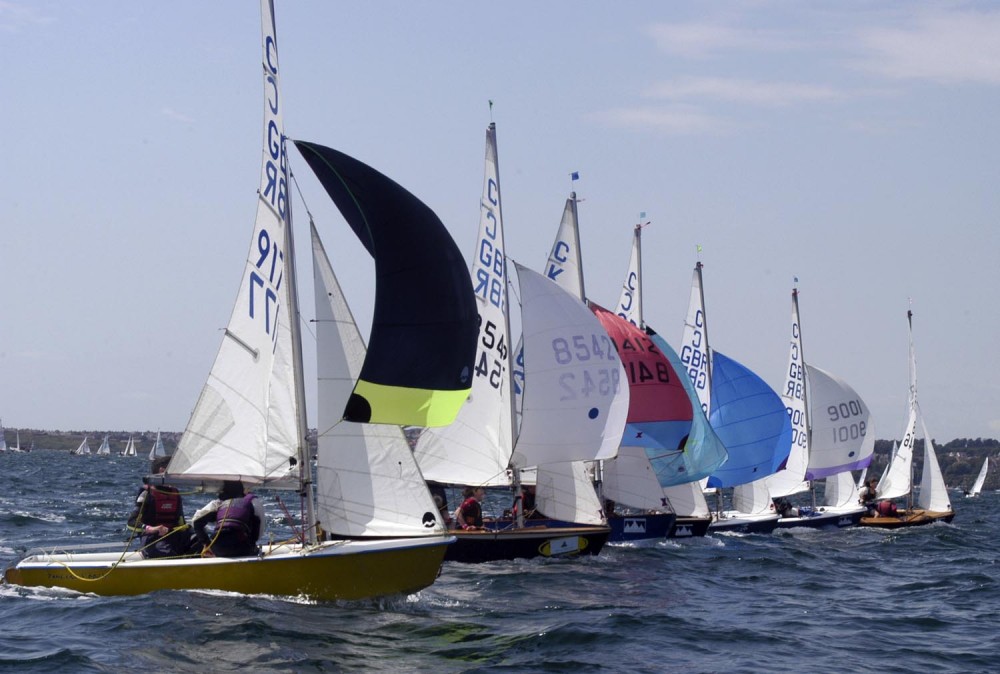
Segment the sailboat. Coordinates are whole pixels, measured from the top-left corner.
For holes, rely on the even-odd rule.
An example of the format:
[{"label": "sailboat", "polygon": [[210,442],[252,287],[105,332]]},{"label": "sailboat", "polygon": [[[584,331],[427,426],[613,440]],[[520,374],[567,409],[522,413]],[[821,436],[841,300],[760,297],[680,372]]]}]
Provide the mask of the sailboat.
[{"label": "sailboat", "polygon": [[111,451],[109,441],[109,436],[106,434],[103,439],[101,444],[98,449],[96,453],[97,455],[106,456],[110,455]]},{"label": "sailboat", "polygon": [[1,420],[0,422],[0,452],[4,452],[8,451],[8,448],[5,436],[5,431]]},{"label": "sailboat", "polygon": [[[742,533],[770,533],[777,526],[778,517],[763,479],[778,470],[787,458],[791,447],[791,424],[784,404],[776,393],[753,371],[710,346],[707,316],[704,298],[702,264],[699,260],[694,268],[688,314],[682,339],[681,357],[697,393],[701,406],[728,453],[729,459],[704,482],[703,486],[717,495],[718,502],[708,531],[732,531]],[[732,509],[724,510],[722,490],[733,487]]]},{"label": "sailboat", "polygon": [[22,449],[20,445],[19,430],[16,430],[16,444],[12,447],[7,448],[12,452],[15,453],[25,453],[26,450]]},{"label": "sailboat", "polygon": [[[624,424],[624,410],[619,398],[620,362],[598,322],[585,306],[540,275],[508,259],[505,250],[495,124],[491,123],[486,132],[485,166],[479,230],[471,274],[481,320],[472,393],[451,426],[423,431],[414,450],[425,478],[433,483],[512,489],[519,499],[523,479],[535,483],[538,508],[548,517],[572,523],[563,529],[536,521],[526,522],[521,507],[514,518],[487,520],[482,531],[454,531],[457,540],[444,559],[462,562],[600,553],[609,533],[589,477],[574,460],[599,457]],[[518,278],[524,358],[516,363],[511,346],[509,288],[511,264]],[[524,392],[519,425],[514,406],[515,372],[523,372]],[[575,338],[591,359],[568,349]],[[586,382],[601,382],[587,389]],[[535,467],[530,479],[526,469]]]},{"label": "sailboat", "polygon": [[160,431],[158,431],[152,447],[149,453],[148,458],[151,462],[158,458],[169,456],[163,442]]},{"label": "sailboat", "polygon": [[[633,242],[628,269],[616,310],[613,314],[590,301],[591,307],[614,342],[626,367],[630,394],[628,423],[620,441],[618,456],[598,464],[602,494],[607,500],[609,521],[613,532],[611,540],[623,541],[676,535],[678,514],[667,496],[667,489],[704,478],[726,461],[726,452],[701,410],[696,395],[677,355],[667,342],[644,322],[642,305],[641,230],[646,225],[639,223],[633,229]],[[573,219],[566,227],[565,218],[548,264],[549,275],[558,283],[581,297],[585,297],[577,220]],[[619,517],[615,508],[619,505],[624,507]],[[692,523],[689,519],[685,531],[692,531]]]},{"label": "sailboat", "polygon": [[[954,514],[930,435],[927,431],[917,395],[916,362],[912,326],[912,310],[907,311],[909,339],[909,409],[907,423],[903,437],[891,458],[877,485],[876,495],[880,501],[907,498],[907,507],[891,514],[861,517],[860,524],[864,526],[891,529],[928,524],[939,520],[949,522],[953,520]],[[914,505],[913,496],[912,458],[917,436],[917,425],[918,419],[924,436],[924,456],[919,494]]]},{"label": "sailboat", "polygon": [[[674,514],[675,522],[667,537],[705,536],[710,522],[709,512],[699,483],[727,460],[725,448],[710,426],[682,360],[670,346],[645,323],[643,313],[641,234],[644,224],[640,223],[633,229],[633,244],[628,268],[616,311],[620,318],[649,335],[660,352],[666,356],[676,384],[680,385],[687,400],[682,402],[679,396],[663,397],[662,387],[659,395],[648,400],[654,404],[645,410],[645,419],[638,415],[630,419],[617,458],[604,463],[602,488],[606,496],[630,509],[623,521],[627,529],[634,517],[642,517],[635,512],[656,511]],[[682,461],[671,472],[652,471],[648,441],[657,436],[656,426],[677,425],[678,421],[686,436],[674,446],[674,460]],[[655,482],[645,477],[652,472],[658,473]]]},{"label": "sailboat", "polygon": [[[788,496],[811,491],[813,500],[810,506],[778,508],[785,511],[778,523],[779,528],[801,527],[852,526],[858,523],[865,511],[856,494],[849,494],[855,487],[853,476],[848,480],[839,474],[866,467],[871,461],[874,445],[874,424],[867,406],[854,389],[838,377],[807,362],[804,357],[797,289],[793,287],[790,353],[785,388],[782,394],[793,428],[792,447],[784,469],[766,479],[771,496],[784,505]],[[826,478],[824,503],[816,504],[812,481]]]},{"label": "sailboat", "polygon": [[125,457],[131,457],[137,455],[134,439],[134,437],[130,435],[125,448],[120,452],[120,456]]},{"label": "sailboat", "polygon": [[966,497],[975,497],[979,495],[984,485],[987,475],[989,467],[989,456],[985,457],[981,468],[972,486],[965,494]]},{"label": "sailboat", "polygon": [[[5,573],[8,582],[26,585],[58,586],[101,594],[137,594],[166,589],[203,589],[352,600],[417,591],[431,584],[438,575],[446,547],[452,542],[433,511],[426,487],[417,503],[406,502],[412,492],[393,493],[395,508],[379,510],[379,518],[391,509],[404,518],[408,535],[398,536],[395,529],[353,539],[332,504],[316,506],[306,440],[304,381],[297,305],[295,256],[287,191],[289,175],[283,126],[272,2],[262,0],[265,143],[256,221],[240,291],[216,361],[162,481],[214,488],[227,479],[272,489],[294,489],[304,498],[303,524],[299,542],[266,543],[255,557],[221,558],[142,559],[138,552],[75,553],[58,550],[32,552]],[[343,415],[363,423],[450,423],[468,392],[476,324],[471,286],[445,258],[452,257],[462,266],[457,249],[439,220],[413,196],[367,166],[327,148],[299,142],[298,147],[330,193],[324,171],[340,178],[342,192],[332,196],[353,229],[363,222],[369,228],[363,241],[376,258],[376,316],[368,353]],[[420,305],[408,307],[381,274],[399,276],[398,264],[383,246],[403,229],[401,252],[423,251],[425,240],[439,252],[430,262],[439,268],[406,281],[418,286],[412,299]],[[354,474],[331,475],[320,452],[316,474],[316,492],[338,502],[341,514],[357,505],[328,484],[334,478],[354,479]],[[415,349],[426,358],[426,367],[400,368],[395,355],[413,359]],[[397,467],[367,465],[357,473],[393,472]],[[425,321],[426,330],[408,329],[414,320]],[[394,342],[412,340],[413,347],[394,348]],[[402,323],[396,311],[412,311]],[[324,512],[332,521],[319,521],[316,512]],[[428,297],[443,306],[427,307]],[[340,532],[345,538],[327,540]]]},{"label": "sailboat", "polygon": [[89,438],[85,436],[76,450],[72,451],[74,455],[91,455],[92,453],[89,444]]}]

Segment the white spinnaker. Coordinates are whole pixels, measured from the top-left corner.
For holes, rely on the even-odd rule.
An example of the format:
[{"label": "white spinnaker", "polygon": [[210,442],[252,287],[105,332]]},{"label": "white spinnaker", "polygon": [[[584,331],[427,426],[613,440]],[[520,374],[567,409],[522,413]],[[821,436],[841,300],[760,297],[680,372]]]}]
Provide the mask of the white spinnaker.
[{"label": "white spinnaker", "polygon": [[871,455],[874,449],[874,429],[869,409],[856,391],[843,380],[820,368],[807,364],[806,368],[809,387],[809,396],[811,431],[806,475],[811,479],[817,479],[845,470],[851,470]]},{"label": "white spinnaker", "polygon": [[891,499],[904,497],[910,494],[913,450],[916,434],[916,425],[917,413],[916,406],[911,403],[907,425],[901,442],[893,454],[877,486],[877,496],[882,499]]},{"label": "white spinnaker", "polygon": [[265,18],[262,61],[265,92],[262,160],[255,225],[235,305],[224,333],[222,344],[169,467],[169,474],[216,479],[240,479],[248,483],[267,483],[273,487],[297,487],[299,483],[299,414],[290,309],[294,284],[289,241],[288,167],[283,126],[283,101],[280,94],[274,22]]},{"label": "white spinnaker", "polygon": [[541,465],[536,468],[536,505],[539,511],[553,519],[591,525],[605,524],[602,518],[602,506],[595,493],[591,476],[583,462],[575,461]]},{"label": "white spinnaker", "polygon": [[623,505],[644,510],[669,511],[663,502],[665,494],[643,448],[639,447],[621,446],[616,457],[604,462],[602,490],[605,497]]},{"label": "white spinnaker", "polygon": [[413,536],[442,534],[444,528],[405,437],[398,426],[354,423],[342,420],[343,411],[363,365],[366,347],[315,228],[311,226],[315,290],[318,388],[317,405],[317,492],[316,514],[321,526],[327,531],[342,536]]},{"label": "white spinnaker", "polygon": [[515,263],[520,288],[526,388],[523,399],[521,425],[512,461],[520,467],[577,460],[605,459],[615,455],[625,426],[628,410],[628,389],[623,366],[604,328],[585,304],[536,272]]},{"label": "white spinnaker", "polygon": [[487,486],[502,486],[510,483],[506,473],[513,446],[511,415],[511,376],[507,352],[511,347],[507,308],[507,270],[504,257],[504,242],[495,129],[492,123],[487,132],[483,191],[478,239],[471,272],[481,318],[476,360],[477,365],[471,393],[452,425],[426,430],[422,433],[415,451],[421,469],[426,479],[445,483]]},{"label": "white spinnaker", "polygon": [[928,432],[922,414],[921,416],[921,426],[924,436],[925,447],[921,481],[921,488],[917,500],[918,507],[933,512],[948,512],[952,510],[947,490],[935,452],[932,439]]},{"label": "white spinnaker", "polygon": [[772,497],[783,497],[809,490],[809,484],[804,481],[808,460],[809,449],[805,373],[797,298],[797,294],[793,292],[793,300],[789,365],[784,390],[780,393],[789,412],[793,435],[792,447],[786,463],[785,468],[766,478],[767,486]]}]

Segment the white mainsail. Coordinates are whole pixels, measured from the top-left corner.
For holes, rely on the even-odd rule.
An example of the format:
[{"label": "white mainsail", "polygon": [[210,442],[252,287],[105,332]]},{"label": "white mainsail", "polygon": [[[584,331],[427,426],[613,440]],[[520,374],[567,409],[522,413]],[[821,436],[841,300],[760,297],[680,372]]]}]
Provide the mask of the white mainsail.
[{"label": "white mainsail", "polygon": [[73,453],[76,455],[91,455],[91,450],[88,443],[89,438],[85,437],[81,443],[78,447]]},{"label": "white mainsail", "polygon": [[642,294],[641,237],[642,224],[637,224],[634,230],[633,243],[626,274],[616,311],[617,315],[638,327],[642,327]]},{"label": "white mainsail", "polygon": [[808,461],[808,426],[805,373],[799,317],[797,290],[793,290],[790,353],[784,390],[780,392],[788,410],[792,427],[792,448],[784,468],[767,478],[766,482],[771,495],[776,498],[808,491],[810,485],[804,480]]},{"label": "white mainsail", "polygon": [[170,463],[170,475],[198,479],[238,479],[248,483],[265,483],[272,487],[298,488],[304,456],[305,430],[298,331],[293,249],[290,228],[289,182],[276,44],[273,19],[263,23],[262,63],[265,93],[262,162],[254,229],[236,301],[214,364]]},{"label": "white mainsail", "polygon": [[974,497],[980,493],[984,485],[988,473],[989,463],[989,457],[986,457],[978,474],[971,488],[967,494]]},{"label": "white mainsail", "polygon": [[911,490],[913,450],[916,438],[917,409],[911,402],[907,424],[902,440],[893,452],[877,486],[877,496],[882,499],[890,499],[901,498],[909,495]]},{"label": "white mainsail", "polygon": [[109,436],[105,435],[100,446],[96,453],[98,455],[110,455],[111,451],[109,441]]},{"label": "white mainsail", "polygon": [[134,437],[130,435],[129,439],[124,450],[123,449],[120,456],[136,456],[137,454],[134,441]]},{"label": "white mainsail", "polygon": [[317,404],[318,441],[316,515],[323,529],[341,536],[405,536],[440,535],[444,530],[423,478],[400,427],[380,424],[360,424],[342,420],[343,411],[360,373],[366,348],[315,227],[311,226],[315,286],[318,391]]},{"label": "white mainsail", "polygon": [[487,129],[483,191],[480,206],[480,219],[476,249],[471,268],[472,279],[481,317],[476,366],[471,393],[454,422],[448,426],[424,430],[414,451],[425,478],[436,482],[488,486],[504,486],[509,484],[507,470],[514,443],[511,397],[511,342],[503,222],[501,205],[495,123]]}]

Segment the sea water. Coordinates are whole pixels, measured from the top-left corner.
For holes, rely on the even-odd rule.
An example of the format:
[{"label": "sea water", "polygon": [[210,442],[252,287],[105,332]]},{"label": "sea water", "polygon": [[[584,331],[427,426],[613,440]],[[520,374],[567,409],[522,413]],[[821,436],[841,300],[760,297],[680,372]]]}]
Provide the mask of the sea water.
[{"label": "sea water", "polygon": [[[325,672],[348,671],[435,672],[853,672],[983,672],[1000,670],[1000,575],[998,571],[1000,493],[986,493],[972,500],[952,491],[955,521],[890,532],[859,528],[836,530],[783,530],[771,535],[715,534],[704,538],[607,547],[599,556],[569,560],[527,560],[476,565],[446,563],[436,584],[412,596],[354,603],[315,603],[307,599],[199,591],[166,592],[134,597],[101,597],[62,590],[0,586],[0,669],[21,672],[229,672]],[[148,462],[142,458],[82,457],[42,450],[27,454],[0,454],[0,566],[11,565],[24,550],[48,543],[125,542],[124,525]],[[275,496],[265,493],[271,532],[290,531]],[[184,503],[189,517],[210,495],[193,495]]]}]

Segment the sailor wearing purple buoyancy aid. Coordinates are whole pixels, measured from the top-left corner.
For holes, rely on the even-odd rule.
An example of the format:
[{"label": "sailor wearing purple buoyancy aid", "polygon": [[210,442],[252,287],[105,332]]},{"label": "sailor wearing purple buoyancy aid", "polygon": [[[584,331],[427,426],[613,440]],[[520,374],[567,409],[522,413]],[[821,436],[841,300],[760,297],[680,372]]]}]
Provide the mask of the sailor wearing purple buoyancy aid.
[{"label": "sailor wearing purple buoyancy aid", "polygon": [[[254,494],[245,494],[242,482],[236,481],[226,481],[220,490],[217,498],[197,511],[192,520],[192,525],[199,540],[205,547],[204,556],[235,557],[257,555],[257,541],[260,535],[264,520],[263,506]],[[210,522],[214,522],[214,532],[210,535],[205,529]]]}]

